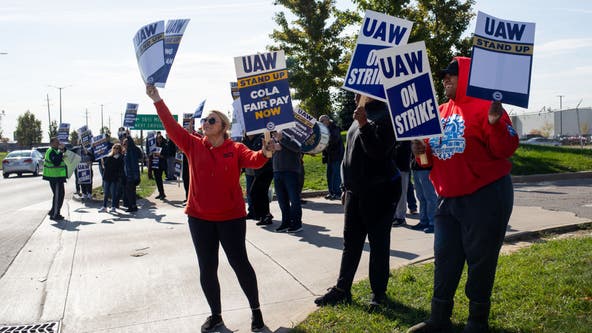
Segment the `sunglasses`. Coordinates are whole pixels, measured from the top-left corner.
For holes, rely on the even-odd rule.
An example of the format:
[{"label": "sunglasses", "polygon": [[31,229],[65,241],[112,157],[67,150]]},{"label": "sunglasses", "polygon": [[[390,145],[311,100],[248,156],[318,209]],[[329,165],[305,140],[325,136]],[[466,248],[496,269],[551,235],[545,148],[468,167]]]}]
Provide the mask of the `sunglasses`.
[{"label": "sunglasses", "polygon": [[216,123],[216,119],[214,117],[210,117],[210,118],[201,119],[201,124],[205,124],[207,121],[210,125],[214,125]]}]

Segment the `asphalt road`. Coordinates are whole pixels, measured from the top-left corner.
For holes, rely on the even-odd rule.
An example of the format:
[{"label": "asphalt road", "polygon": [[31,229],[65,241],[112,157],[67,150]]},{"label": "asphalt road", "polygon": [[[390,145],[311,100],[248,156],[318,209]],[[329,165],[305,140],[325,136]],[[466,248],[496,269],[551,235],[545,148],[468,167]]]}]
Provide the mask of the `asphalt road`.
[{"label": "asphalt road", "polygon": [[[52,194],[48,182],[43,180],[41,176],[37,177],[26,175],[19,177],[12,175],[8,178],[0,178],[0,277],[2,277],[23,246],[44,219],[51,206]],[[65,216],[67,201],[75,190],[74,179],[73,177],[65,184],[66,196],[61,214]],[[94,185],[99,184],[100,175],[95,165],[94,170]]]}]

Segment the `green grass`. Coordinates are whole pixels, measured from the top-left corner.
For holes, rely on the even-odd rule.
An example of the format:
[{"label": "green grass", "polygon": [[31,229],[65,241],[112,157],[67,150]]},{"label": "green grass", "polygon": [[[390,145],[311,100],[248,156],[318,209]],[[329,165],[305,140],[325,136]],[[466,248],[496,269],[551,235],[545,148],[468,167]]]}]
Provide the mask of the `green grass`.
[{"label": "green grass", "polygon": [[541,174],[558,173],[582,171],[592,170],[592,149],[585,149],[565,147],[556,147],[529,145],[521,145],[511,159],[513,164],[512,175],[522,175]]},{"label": "green grass", "polygon": [[[537,244],[500,258],[492,300],[490,322],[491,332],[592,332],[592,242],[592,237],[559,240],[552,240]],[[352,288],[353,300],[352,304],[320,308],[292,331],[297,333],[312,332],[404,332],[411,326],[428,318],[433,285],[433,264],[403,267],[392,272],[387,291],[390,300],[387,306],[375,311],[369,311],[367,304],[371,293],[368,280],[361,281]],[[466,280],[466,270],[464,271],[455,299],[455,306],[453,314],[454,331],[461,331],[468,315],[468,301],[463,293]]]},{"label": "green grass", "polygon": [[[156,187],[156,182],[152,179],[148,179],[147,170],[145,167],[141,175],[141,181],[139,185],[136,190],[137,196],[140,198],[145,198],[151,195],[154,191]],[[98,184],[98,186],[93,188],[93,195],[96,200],[103,200],[102,184]]]},{"label": "green grass", "polygon": [[8,153],[6,152],[0,152],[0,169],[2,169],[2,162]]}]

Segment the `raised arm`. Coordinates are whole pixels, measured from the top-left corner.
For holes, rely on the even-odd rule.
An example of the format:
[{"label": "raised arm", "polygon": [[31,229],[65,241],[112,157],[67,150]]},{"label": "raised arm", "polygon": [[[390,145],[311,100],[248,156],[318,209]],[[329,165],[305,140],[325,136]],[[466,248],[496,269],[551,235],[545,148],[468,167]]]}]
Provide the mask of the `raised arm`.
[{"label": "raised arm", "polygon": [[160,119],[161,120],[168,135],[179,148],[186,153],[191,145],[191,136],[173,117],[170,111],[160,96],[156,87],[152,85],[146,85],[146,93],[153,101]]}]

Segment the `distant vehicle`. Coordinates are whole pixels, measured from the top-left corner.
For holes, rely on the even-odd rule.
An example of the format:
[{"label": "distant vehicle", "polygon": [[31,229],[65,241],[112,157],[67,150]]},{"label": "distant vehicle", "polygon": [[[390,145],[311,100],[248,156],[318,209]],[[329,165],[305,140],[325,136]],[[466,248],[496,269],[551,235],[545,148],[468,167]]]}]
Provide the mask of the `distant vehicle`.
[{"label": "distant vehicle", "polygon": [[526,144],[536,145],[557,146],[561,146],[561,142],[557,140],[544,138],[545,137],[534,137],[523,142]]},{"label": "distant vehicle", "polygon": [[20,177],[24,173],[31,173],[35,176],[38,176],[43,169],[44,156],[38,150],[19,150],[8,153],[2,162],[3,174],[3,178],[8,178],[12,173],[16,173]]},{"label": "distant vehicle", "polygon": [[36,150],[42,154],[43,155],[45,155],[46,151],[51,147],[49,146],[39,146],[41,147],[36,147],[35,150]]}]

